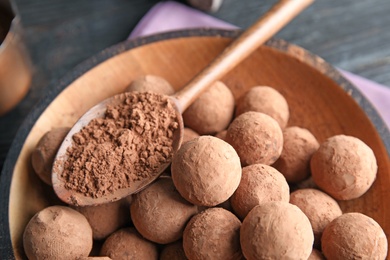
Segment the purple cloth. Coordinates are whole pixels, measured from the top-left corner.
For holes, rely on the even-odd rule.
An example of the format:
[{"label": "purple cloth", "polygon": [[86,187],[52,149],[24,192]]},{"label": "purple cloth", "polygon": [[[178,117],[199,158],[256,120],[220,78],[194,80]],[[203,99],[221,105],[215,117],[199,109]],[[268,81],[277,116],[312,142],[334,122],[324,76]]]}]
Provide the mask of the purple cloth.
[{"label": "purple cloth", "polygon": [[[129,40],[136,37],[149,35],[157,33],[175,30],[191,28],[211,28],[232,29],[237,27],[206,14],[202,12],[179,3],[171,1],[157,3],[146,15],[145,15],[130,35]],[[340,70],[341,73],[362,92],[377,110],[390,129],[390,88],[379,84],[346,71]]]}]

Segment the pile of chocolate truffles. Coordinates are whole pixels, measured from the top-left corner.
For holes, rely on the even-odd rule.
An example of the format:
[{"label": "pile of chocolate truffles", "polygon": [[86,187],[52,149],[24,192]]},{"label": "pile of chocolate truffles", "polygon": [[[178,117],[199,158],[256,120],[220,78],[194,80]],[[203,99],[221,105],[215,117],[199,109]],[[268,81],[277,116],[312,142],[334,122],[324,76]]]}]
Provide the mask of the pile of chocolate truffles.
[{"label": "pile of chocolate truffles", "polygon": [[[222,82],[216,82],[184,112],[185,136],[181,147],[173,156],[171,167],[156,181],[140,192],[118,201],[97,206],[81,207],[53,205],[37,213],[26,226],[23,239],[25,253],[29,259],[93,259],[97,257],[104,259],[342,259],[386,259],[388,247],[386,234],[375,220],[361,213],[343,213],[337,201],[355,199],[366,193],[375,180],[378,168],[373,151],[364,142],[353,136],[341,135],[331,136],[320,144],[308,128],[287,125],[290,113],[286,99],[274,88],[267,86],[255,86],[236,99],[228,87]],[[32,165],[37,174],[46,185],[51,185],[51,169],[54,156],[69,128],[51,129],[42,137],[32,154]],[[170,95],[175,91],[166,80],[154,75],[148,75],[133,81],[126,91],[150,91]]]}]

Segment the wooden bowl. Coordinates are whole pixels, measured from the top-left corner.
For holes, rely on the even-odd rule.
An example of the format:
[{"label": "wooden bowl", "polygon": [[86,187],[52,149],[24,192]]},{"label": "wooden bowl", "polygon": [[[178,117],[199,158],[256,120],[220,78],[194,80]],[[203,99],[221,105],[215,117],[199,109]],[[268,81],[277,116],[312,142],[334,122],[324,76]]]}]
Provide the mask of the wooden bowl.
[{"label": "wooden bowl", "polygon": [[[124,91],[134,78],[147,74],[153,74],[166,78],[177,90],[182,86],[216,56],[239,33],[235,31],[215,30],[185,30],[141,38],[119,44],[104,51],[77,67],[55,85],[50,86],[50,92],[30,114],[18,133],[4,166],[1,178],[1,228],[0,233],[1,259],[7,259],[13,256],[17,258],[25,258],[22,246],[22,236],[25,226],[34,214],[48,205],[59,203],[50,187],[44,184],[33,172],[30,159],[32,150],[45,132],[55,127],[72,125],[88,109],[105,98]],[[382,226],[389,239],[390,231],[390,164],[389,156],[390,146],[390,134],[385,125],[371,105],[360,93],[333,68],[319,57],[309,53],[303,49],[280,40],[270,40],[224,78],[222,79],[231,89],[236,99],[254,85],[269,85],[280,91],[288,101],[291,113],[289,124],[307,128],[322,142],[328,137],[338,134],[352,135],[359,138],[372,148],[376,156],[379,168],[377,179],[369,191],[357,200],[339,202],[344,212],[358,211],[372,217]]]}]

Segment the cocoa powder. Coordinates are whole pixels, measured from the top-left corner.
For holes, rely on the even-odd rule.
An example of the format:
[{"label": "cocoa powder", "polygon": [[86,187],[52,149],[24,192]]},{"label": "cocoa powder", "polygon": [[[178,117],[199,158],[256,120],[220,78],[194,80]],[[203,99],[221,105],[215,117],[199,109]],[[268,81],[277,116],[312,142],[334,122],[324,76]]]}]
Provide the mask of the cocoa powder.
[{"label": "cocoa powder", "polygon": [[73,143],[67,150],[67,159],[64,165],[62,176],[66,181],[65,187],[95,198],[109,194],[117,190],[130,187],[134,182],[151,176],[163,164],[170,162],[173,154],[173,133],[178,127],[178,118],[171,102],[164,96],[149,92],[141,93],[128,92],[125,99],[120,105],[108,106],[103,118],[94,119],[79,132],[73,135]]}]

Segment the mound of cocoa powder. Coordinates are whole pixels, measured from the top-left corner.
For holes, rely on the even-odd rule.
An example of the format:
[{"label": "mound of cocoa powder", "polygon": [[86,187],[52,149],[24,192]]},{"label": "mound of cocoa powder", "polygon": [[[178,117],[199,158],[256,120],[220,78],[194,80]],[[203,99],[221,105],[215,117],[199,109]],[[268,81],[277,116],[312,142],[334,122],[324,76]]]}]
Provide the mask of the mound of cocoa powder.
[{"label": "mound of cocoa powder", "polygon": [[65,188],[96,198],[109,194],[119,189],[130,187],[134,181],[141,180],[150,176],[163,164],[170,162],[173,152],[173,133],[178,127],[178,119],[174,107],[167,97],[150,92],[140,93],[131,92],[125,93],[126,99],[118,105],[108,106],[104,117],[91,120],[88,125],[73,136],[73,143],[67,150],[67,159],[64,163],[64,169],[61,177],[66,180]]}]

